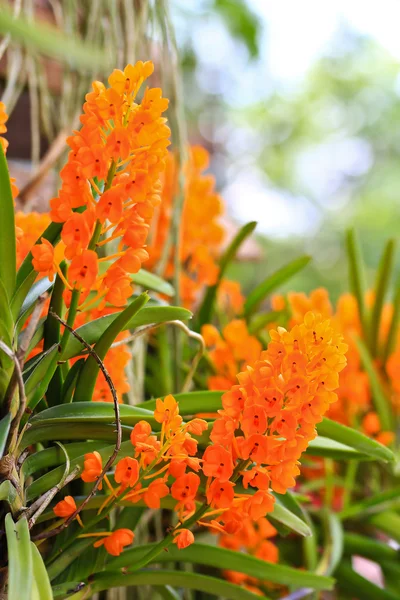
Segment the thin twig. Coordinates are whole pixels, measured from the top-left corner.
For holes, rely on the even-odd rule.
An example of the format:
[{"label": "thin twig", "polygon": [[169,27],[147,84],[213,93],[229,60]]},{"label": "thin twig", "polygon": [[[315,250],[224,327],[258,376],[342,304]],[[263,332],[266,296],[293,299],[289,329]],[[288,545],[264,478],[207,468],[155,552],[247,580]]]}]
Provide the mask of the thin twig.
[{"label": "thin twig", "polygon": [[70,524],[83,509],[90,500],[95,494],[108,470],[109,470],[118,454],[121,446],[122,438],[122,430],[117,393],[111,378],[103,362],[93,348],[70,326],[58,315],[52,311],[49,311],[49,314],[58,320],[80,342],[95,359],[101,370],[110,389],[113,399],[117,430],[117,438],[114,450],[107,462],[89,494],[75,511],[59,526],[49,531],[41,533],[34,537],[35,540],[47,538],[57,535]]}]

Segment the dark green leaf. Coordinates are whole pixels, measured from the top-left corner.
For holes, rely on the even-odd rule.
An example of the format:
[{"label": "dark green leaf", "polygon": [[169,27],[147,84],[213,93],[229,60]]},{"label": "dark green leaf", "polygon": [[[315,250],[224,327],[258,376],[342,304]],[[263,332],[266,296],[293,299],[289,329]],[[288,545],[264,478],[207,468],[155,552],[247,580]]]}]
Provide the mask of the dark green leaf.
[{"label": "dark green leaf", "polygon": [[[191,318],[192,314],[189,310],[179,307],[169,306],[153,306],[142,308],[138,314],[133,317],[125,328],[131,330],[144,325],[161,323],[172,320],[187,320]],[[86,342],[90,344],[96,343],[111,324],[121,313],[114,313],[97,319],[78,328],[77,331]],[[63,360],[69,359],[80,354],[84,348],[79,341],[71,337],[62,356]]]},{"label": "dark green leaf", "polygon": [[0,424],[0,459],[2,458],[7,440],[10,428],[11,420],[11,415],[12,414],[8,413],[1,419]]},{"label": "dark green leaf", "polygon": [[275,272],[257,286],[247,297],[244,307],[244,313],[247,318],[256,311],[260,305],[271,293],[301,270],[310,262],[311,258],[310,256],[303,256],[291,262]]},{"label": "dark green leaf", "polygon": [[[0,239],[0,278],[9,299],[11,298],[14,292],[16,280],[16,243],[15,230],[14,207],[14,201],[12,196],[9,171],[3,148],[0,143],[0,178],[1,200]],[[2,11],[0,6],[0,21]]]},{"label": "dark green leaf", "polygon": [[361,600],[400,600],[400,596],[379,587],[366,579],[354,571],[348,563],[342,561],[336,570],[335,575],[337,579],[339,588],[348,596],[349,595]]},{"label": "dark green leaf", "polygon": [[[104,360],[106,354],[120,332],[125,330],[134,317],[143,307],[149,299],[148,293],[144,292],[116,317],[104,332],[94,346],[95,351],[100,360]],[[80,369],[74,395],[74,402],[79,402],[84,401],[92,397],[100,367],[98,363],[92,355],[89,355],[84,364]]]},{"label": "dark green leaf", "polygon": [[[163,552],[154,558],[153,563],[161,563],[173,561],[188,562],[237,571],[261,579],[284,585],[290,585],[294,587],[310,587],[316,590],[332,589],[333,579],[283,565],[270,563],[259,559],[251,555],[241,553],[210,545],[195,543],[181,551],[175,546],[170,546],[167,553]],[[133,565],[150,551],[154,547],[153,543],[125,551],[122,555],[110,561],[107,566],[107,570],[119,569],[125,566]]]},{"label": "dark green leaf", "polygon": [[377,562],[380,562],[384,560],[393,560],[397,561],[399,558],[399,552],[387,544],[359,534],[348,532],[350,533],[344,533],[344,553],[349,556],[358,555],[365,557]]},{"label": "dark green leaf", "polygon": [[[0,278],[0,337],[10,348],[12,344],[14,330],[14,320],[10,310],[10,301],[5,287]],[[1,225],[0,230],[1,232]]]}]

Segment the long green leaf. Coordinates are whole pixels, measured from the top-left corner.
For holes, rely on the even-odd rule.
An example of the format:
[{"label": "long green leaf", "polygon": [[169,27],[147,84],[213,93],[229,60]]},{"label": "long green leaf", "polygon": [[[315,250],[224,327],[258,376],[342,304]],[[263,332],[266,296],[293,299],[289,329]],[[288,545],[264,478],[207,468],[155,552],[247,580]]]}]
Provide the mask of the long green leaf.
[{"label": "long green leaf", "polygon": [[249,237],[254,230],[257,224],[256,222],[249,222],[240,229],[233,240],[222,256],[219,263],[219,271],[218,280],[216,284],[208,288],[198,312],[197,324],[199,330],[203,324],[211,322],[212,315],[218,288],[221,281],[228,266],[234,259],[238,250],[247,237]]},{"label": "long green leaf", "polygon": [[[172,320],[187,320],[192,317],[192,313],[188,310],[184,308],[172,306],[151,306],[143,308],[127,323],[126,328],[132,330],[138,327],[154,323],[157,324]],[[77,331],[86,342],[90,344],[96,343],[107,329],[121,313],[114,313],[97,319],[78,328]],[[79,341],[71,337],[62,356],[63,360],[70,359],[82,353],[83,347]]]},{"label": "long green leaf", "polygon": [[[35,443],[42,443],[47,441],[76,440],[101,440],[115,443],[116,436],[115,429],[115,424],[101,423],[91,423],[86,420],[74,422],[73,427],[68,427],[62,422],[55,423],[49,422],[38,423],[33,427],[29,428],[24,434],[21,443],[21,450]],[[129,438],[132,427],[122,426],[123,439]]]},{"label": "long green leaf", "polygon": [[318,436],[314,440],[310,441],[309,445],[305,453],[312,456],[320,456],[337,460],[356,460],[365,461],[374,460],[374,458],[368,454],[362,453],[355,449],[339,442],[322,436]]},{"label": "long green leaf", "polygon": [[365,344],[360,338],[356,338],[357,347],[359,351],[362,363],[366,372],[367,372],[372,393],[374,404],[379,417],[382,429],[386,431],[392,431],[394,425],[390,399],[386,395],[381,384],[379,377],[372,358]]},{"label": "long green leaf", "polygon": [[9,480],[4,480],[0,485],[0,501],[7,502],[10,508],[13,515],[18,514],[22,507],[22,501],[15,488]]},{"label": "long green leaf", "polygon": [[31,600],[31,593],[33,577],[31,544],[29,534],[28,524],[25,518],[22,518],[15,524],[9,512],[5,519],[5,525],[7,541],[9,567],[8,586],[8,598],[22,600]]},{"label": "long green leaf", "polygon": [[316,572],[328,576],[334,573],[342,558],[344,542],[343,539],[343,530],[341,522],[335,514],[329,510],[325,510],[323,514],[324,538],[324,548],[322,556]]},{"label": "long green leaf", "polygon": [[34,588],[31,600],[53,600],[53,596],[48,574],[41,555],[35,544],[31,542],[32,563],[33,569],[33,580]]},{"label": "long green leaf", "polygon": [[319,434],[325,437],[336,441],[354,449],[375,459],[386,462],[396,460],[391,450],[368,437],[356,430],[326,418],[325,418],[317,426],[317,430]]},{"label": "long green leaf", "polygon": [[14,327],[14,320],[10,310],[10,303],[9,296],[4,285],[0,278],[0,337],[8,346],[12,346],[13,333]]},{"label": "long green leaf", "polygon": [[47,571],[50,581],[52,581],[67,569],[87,548],[93,544],[93,538],[86,538],[84,539],[76,540],[76,542],[69,547],[67,552],[63,552],[60,557],[59,557],[48,566]]},{"label": "long green leaf", "polygon": [[386,365],[387,361],[394,349],[396,343],[397,337],[398,328],[400,319],[400,275],[397,279],[395,286],[395,291],[393,301],[393,313],[388,334],[387,337],[387,341],[383,353],[383,364]]},{"label": "long green leaf", "polygon": [[280,523],[291,531],[295,532],[304,537],[308,537],[312,535],[311,529],[305,521],[286,506],[283,502],[280,495],[274,494],[277,501],[275,502],[273,512],[269,514],[269,518],[274,522]]},{"label": "long green leaf", "polygon": [[[149,299],[147,292],[144,292],[114,319],[101,336],[94,346],[94,350],[100,359],[104,360],[106,354],[120,332],[125,330],[136,314],[142,309]],[[86,360],[79,373],[74,396],[74,402],[80,402],[92,397],[100,367],[98,363],[91,354]]]},{"label": "long green leaf", "polygon": [[292,261],[269,276],[256,287],[248,296],[244,305],[244,314],[246,318],[253,314],[265,299],[269,295],[284,283],[305,267],[310,262],[311,257],[306,255]]},{"label": "long green leaf", "polygon": [[339,515],[342,520],[351,518],[354,519],[364,518],[368,515],[370,515],[390,509],[396,509],[400,508],[400,487],[396,486],[396,487],[363,499],[359,502],[355,503],[341,511]]},{"label": "long green leaf", "polygon": [[18,331],[20,331],[27,318],[32,311],[34,307],[36,302],[41,295],[48,291],[53,287],[54,283],[50,281],[47,277],[44,277],[35,282],[27,294],[21,307],[17,323]]},{"label": "long green leaf", "polygon": [[173,297],[174,293],[174,289],[171,284],[160,277],[143,269],[142,268],[139,272],[132,275],[132,279],[135,284],[139,285],[145,289],[151,290],[168,296]]},{"label": "long green leaf", "polygon": [[[115,418],[114,409],[112,403],[106,402],[93,402],[89,401],[55,406],[42,411],[30,419],[31,428],[38,424],[43,423],[51,424],[62,423],[68,424],[75,423],[115,423]],[[161,427],[155,420],[153,412],[138,406],[122,405],[120,407],[120,412],[121,422],[125,425],[135,425],[138,421],[143,419],[149,422],[155,431]]]},{"label": "long green leaf", "polygon": [[397,542],[400,543],[400,515],[393,511],[386,511],[375,514],[368,518],[368,522],[376,527],[380,530],[384,532]]},{"label": "long green leaf", "polygon": [[359,555],[370,559],[379,562],[386,560],[392,560],[397,561],[399,557],[398,551],[387,544],[384,543],[359,534],[349,532],[344,534],[344,553],[347,555]]},{"label": "long green leaf", "polygon": [[40,359],[35,363],[35,367],[31,369],[25,382],[25,391],[28,401],[28,406],[32,397],[38,386],[45,391],[48,382],[51,377],[51,366],[54,362],[55,357],[58,355],[58,347],[55,343],[50,349],[40,355]]},{"label": "long green leaf", "polygon": [[387,293],[394,261],[395,245],[395,241],[392,239],[388,241],[382,256],[377,274],[376,284],[374,289],[375,293],[374,303],[371,315],[370,330],[370,334],[369,338],[370,342],[370,350],[373,357],[376,357],[378,352],[378,341],[381,322],[381,318],[385,297]]},{"label": "long green leaf", "polygon": [[354,571],[349,564],[343,561],[336,570],[335,575],[337,579],[339,587],[347,596],[350,595],[361,600],[400,600],[400,595],[395,594],[379,587],[366,579]]},{"label": "long green leaf", "polygon": [[109,64],[111,56],[102,49],[93,46],[80,40],[76,37],[68,37],[59,30],[43,22],[37,22],[33,23],[22,16],[16,18],[3,2],[0,6],[0,33],[10,35],[12,40],[31,51],[33,50],[52,58],[71,64],[82,69],[103,68],[105,64]]},{"label": "long green leaf", "polygon": [[[11,298],[14,292],[16,281],[16,243],[15,232],[14,203],[12,195],[9,172],[7,163],[2,146],[0,144],[0,178],[1,200],[0,239],[0,279],[6,291],[9,298]],[[1,19],[1,7],[0,9],[0,21]]]},{"label": "long green leaf", "polygon": [[[54,446],[32,454],[23,462],[22,471],[25,478],[43,469],[60,465],[65,462],[65,456],[63,450],[58,446]],[[96,441],[73,442],[64,446],[70,460],[72,460],[85,454],[86,453],[101,449],[108,445],[107,442]]]},{"label": "long green leaf", "polygon": [[[135,586],[133,587],[168,585],[175,587],[189,589],[206,592],[214,596],[226,598],[228,600],[257,600],[257,598],[268,598],[265,596],[257,596],[244,588],[227,582],[227,581],[213,577],[180,571],[156,571],[150,570],[124,576],[123,580],[124,586]],[[93,576],[90,586],[91,593],[98,592],[108,589],[121,586],[121,573],[100,573]],[[67,586],[72,587],[68,584],[63,585]]]},{"label": "long green leaf", "polygon": [[[161,563],[174,561],[187,562],[237,571],[259,579],[266,580],[276,583],[296,587],[310,587],[316,590],[323,590],[332,589],[333,579],[283,565],[270,563],[259,559],[253,556],[210,545],[195,543],[182,551],[171,545],[167,552],[160,554],[154,559],[153,563]],[[154,545],[150,544],[130,549],[108,563],[107,570],[115,570],[127,566],[129,572],[129,565],[133,565],[150,551]]]},{"label": "long green leaf", "polygon": [[0,459],[2,458],[7,440],[10,428],[11,420],[11,415],[12,414],[8,413],[1,419],[0,424]]},{"label": "long green leaf", "polygon": [[357,301],[358,309],[364,337],[366,339],[368,335],[367,314],[365,303],[365,299],[367,287],[366,286],[363,260],[360,245],[355,230],[351,229],[347,231],[346,238],[346,245],[348,257],[350,288]]},{"label": "long green leaf", "polygon": [[[179,404],[179,410],[181,415],[184,416],[200,413],[215,413],[222,408],[222,395],[226,392],[220,391],[193,391],[195,392],[180,393],[173,395]],[[156,405],[156,400],[150,400],[137,405],[147,409],[153,411]]]}]

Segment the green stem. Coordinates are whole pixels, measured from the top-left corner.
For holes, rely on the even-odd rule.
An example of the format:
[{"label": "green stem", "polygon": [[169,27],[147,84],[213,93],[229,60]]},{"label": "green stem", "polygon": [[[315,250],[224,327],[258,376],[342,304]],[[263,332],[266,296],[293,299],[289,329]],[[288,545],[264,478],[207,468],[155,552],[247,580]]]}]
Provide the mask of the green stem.
[{"label": "green stem", "polygon": [[343,502],[342,509],[343,510],[347,509],[350,503],[354,487],[355,479],[359,464],[357,460],[352,460],[354,461],[350,461],[347,467],[344,486]]}]

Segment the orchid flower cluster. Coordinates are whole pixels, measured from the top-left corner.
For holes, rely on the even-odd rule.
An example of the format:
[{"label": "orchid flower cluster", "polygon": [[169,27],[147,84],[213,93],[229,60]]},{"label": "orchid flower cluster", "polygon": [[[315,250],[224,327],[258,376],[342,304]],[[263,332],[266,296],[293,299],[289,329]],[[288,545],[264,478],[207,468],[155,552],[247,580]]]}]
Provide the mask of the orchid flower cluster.
[{"label": "orchid flower cluster", "polygon": [[[348,347],[326,319],[307,312],[303,324],[294,326],[289,332],[282,328],[271,332],[272,341],[256,362],[237,375],[238,381],[222,398],[222,408],[211,428],[210,437],[212,442],[201,455],[195,436],[201,436],[209,427],[205,420],[197,418],[184,422],[179,413],[179,405],[172,395],[157,400],[154,415],[155,422],[162,425],[160,433],[153,432],[149,421],[139,421],[131,431],[132,455],[120,459],[115,468],[114,481],[119,485],[117,489],[106,479],[110,491],[99,512],[123,499],[135,503],[140,501],[150,508],[161,508],[161,499],[171,496],[175,502],[178,523],[173,530],[173,540],[180,549],[194,542],[194,537],[186,523],[196,523],[224,535],[239,533],[246,522],[258,522],[274,509],[274,497],[271,492],[285,493],[287,489],[294,486],[299,470],[299,459],[316,433],[315,427],[337,397],[338,374],[346,365],[345,353]],[[110,554],[119,554],[123,546],[131,544],[134,534],[128,530],[117,530],[102,537],[95,544],[103,543]],[[96,480],[102,472],[103,465],[99,452],[86,454],[82,479],[87,482]],[[74,500],[68,497],[55,506],[56,516],[65,517],[74,513],[76,506]]]}]

